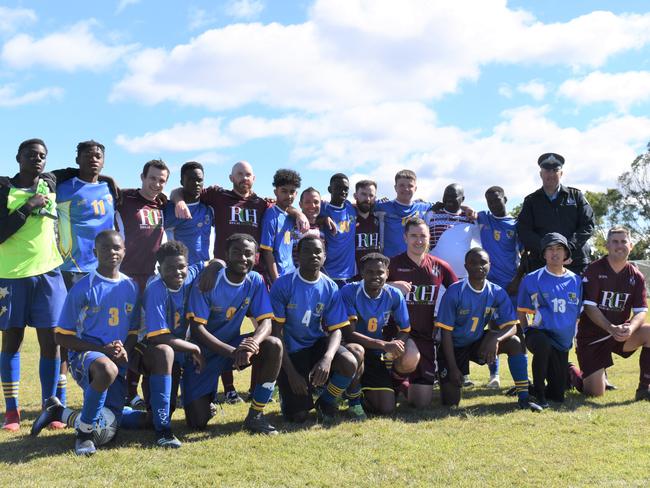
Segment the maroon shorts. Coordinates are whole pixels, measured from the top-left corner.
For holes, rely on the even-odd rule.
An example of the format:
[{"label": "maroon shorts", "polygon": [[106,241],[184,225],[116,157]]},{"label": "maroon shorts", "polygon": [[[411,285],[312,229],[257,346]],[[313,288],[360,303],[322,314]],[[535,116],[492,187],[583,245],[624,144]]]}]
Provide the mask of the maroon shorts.
[{"label": "maroon shorts", "polygon": [[433,385],[437,377],[436,356],[437,349],[434,340],[432,339],[415,338],[411,337],[415,343],[420,353],[420,359],[416,369],[409,377],[410,384],[418,384]]},{"label": "maroon shorts", "polygon": [[597,371],[604,368],[608,368],[613,365],[612,352],[624,358],[631,356],[635,351],[631,351],[627,352],[623,350],[624,343],[615,340],[611,337],[598,341],[599,339],[593,338],[578,338],[576,342],[576,350],[579,366],[583,373],[583,379]]}]

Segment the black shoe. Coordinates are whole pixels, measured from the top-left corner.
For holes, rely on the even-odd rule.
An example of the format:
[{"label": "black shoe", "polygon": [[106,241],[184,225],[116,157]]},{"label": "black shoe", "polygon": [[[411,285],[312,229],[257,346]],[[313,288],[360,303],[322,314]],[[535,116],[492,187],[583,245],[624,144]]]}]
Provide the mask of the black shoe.
[{"label": "black shoe", "polygon": [[37,436],[42,430],[44,428],[54,421],[61,421],[61,419],[64,407],[60,401],[55,395],[46,400],[43,410],[34,422],[32,426],[30,434],[33,436]]},{"label": "black shoe", "polygon": [[317,415],[317,421],[325,426],[331,426],[335,424],[337,419],[338,410],[337,406],[323,401],[320,397],[316,402],[315,407]]},{"label": "black shoe", "polygon": [[518,399],[518,405],[520,409],[528,409],[532,411],[537,413],[542,412],[545,408],[549,408],[547,403],[543,406],[528,399]]},{"label": "black shoe", "polygon": [[78,430],[76,432],[75,448],[74,449],[75,454],[79,456],[90,456],[96,453],[96,449],[93,440],[93,433],[91,432],[86,433]]},{"label": "black shoe", "polygon": [[636,390],[635,399],[636,401],[640,401],[644,400],[646,401],[650,401],[650,389],[644,389],[640,388]]},{"label": "black shoe", "polygon": [[244,422],[244,427],[249,433],[256,434],[273,435],[277,435],[278,433],[277,429],[271,424],[268,421],[262,412],[258,412],[251,409],[248,414]]},{"label": "black shoe", "polygon": [[180,448],[182,444],[173,434],[170,430],[163,430],[165,431],[156,432],[156,439],[155,444],[159,447],[174,449]]},{"label": "black shoe", "polygon": [[606,391],[609,391],[618,390],[618,387],[608,382],[606,382],[605,387]]}]

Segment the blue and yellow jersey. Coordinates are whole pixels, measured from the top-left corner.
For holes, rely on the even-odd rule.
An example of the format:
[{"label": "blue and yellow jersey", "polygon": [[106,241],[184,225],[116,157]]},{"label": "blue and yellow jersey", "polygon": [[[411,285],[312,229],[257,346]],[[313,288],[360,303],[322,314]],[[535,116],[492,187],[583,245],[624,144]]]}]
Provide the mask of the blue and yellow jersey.
[{"label": "blue and yellow jersey", "polygon": [[188,323],[186,316],[186,311],[192,284],[204,267],[204,263],[200,262],[188,267],[188,274],[182,286],[177,290],[170,290],[159,275],[154,276],[148,283],[145,289],[143,297],[143,322],[144,334],[148,338],[163,334],[170,333],[181,339],[186,339]]},{"label": "blue and yellow jersey", "polygon": [[337,285],[329,278],[322,273],[316,281],[308,281],[301,277],[298,269],[292,273],[279,278],[271,287],[271,302],[276,322],[282,325],[284,330],[284,342],[288,352],[292,353],[310,347],[319,339],[327,335],[325,331],[330,332],[343,327],[349,324]]},{"label": "blue and yellow jersey", "polygon": [[404,226],[406,221],[412,217],[418,217],[423,218],[427,212],[431,207],[431,203],[418,201],[413,202],[409,205],[405,205],[400,203],[395,200],[384,202],[377,202],[374,209],[374,213],[384,212],[383,253],[391,258],[406,251],[406,244],[404,240]]},{"label": "blue and yellow jersey", "polygon": [[262,220],[262,224],[260,248],[265,250],[272,251],[276,264],[279,276],[293,272],[295,268],[292,254],[294,245],[298,238],[295,219],[275,205],[264,212]]},{"label": "blue and yellow jersey", "polygon": [[385,285],[376,298],[370,297],[365,290],[363,281],[347,284],[342,288],[340,293],[350,321],[356,320],[355,331],[375,339],[382,339],[382,330],[388,323],[391,316],[401,332],[410,332],[410,327],[408,311],[405,299],[398,289],[390,285]]},{"label": "blue and yellow jersey", "polygon": [[125,342],[128,335],[137,334],[140,323],[140,313],[139,290],[137,285],[133,280],[122,274],[115,280],[107,278],[93,271],[77,282],[68,293],[55,332],[67,335],[73,335],[87,342],[103,346],[116,340]]},{"label": "blue and yellow jersey", "polygon": [[534,315],[532,323],[525,327],[524,331],[530,328],[542,329],[547,333],[555,347],[564,351],[570,350],[576,331],[576,325],[582,306],[582,279],[567,269],[563,275],[554,275],[545,266],[525,276],[520,284],[517,307],[518,312]]},{"label": "blue and yellow jersey", "polygon": [[333,279],[346,279],[351,278],[356,275],[355,243],[356,223],[356,210],[352,204],[346,200],[342,206],[338,207],[326,202],[322,202],[320,214],[321,217],[330,217],[336,225],[337,233],[334,234],[325,227],[324,234],[326,246],[326,260],[323,269],[328,276]]},{"label": "blue and yellow jersey", "polygon": [[192,287],[188,308],[188,317],[202,325],[213,335],[222,342],[233,345],[240,340],[242,323],[247,313],[258,322],[268,318],[274,318],[267,289],[263,279],[260,274],[254,271],[250,271],[241,283],[234,283],[228,280],[225,269],[221,269],[218,274],[215,286],[211,291],[202,293],[196,285]]},{"label": "blue and yellow jersey", "polygon": [[211,207],[199,202],[187,204],[191,214],[191,219],[177,219],[174,212],[174,204],[170,201],[163,210],[163,223],[167,236],[168,240],[176,240],[185,244],[188,249],[188,263],[191,265],[209,260],[210,236],[212,227],[214,220],[214,212]]},{"label": "blue and yellow jersey", "polygon": [[453,345],[458,348],[467,346],[481,339],[485,332],[485,328],[491,320],[499,328],[511,327],[517,323],[516,315],[510,299],[505,291],[499,286],[486,280],[482,290],[474,290],[466,279],[451,285],[443,296],[438,310],[436,326],[452,332]]},{"label": "blue and yellow jersey", "polygon": [[58,184],[56,190],[56,196],[58,216],[58,247],[64,262],[59,269],[66,271],[87,272],[96,269],[97,261],[93,253],[95,237],[102,231],[113,229],[115,212],[113,197],[110,191],[108,184],[104,182],[90,183],[75,177]]},{"label": "blue and yellow jersey", "polygon": [[489,212],[482,211],[477,214],[482,247],[490,256],[491,266],[487,279],[504,288],[508,286],[514,277],[520,262],[519,252],[521,247],[519,243],[516,227],[516,219],[511,216],[497,217]]}]

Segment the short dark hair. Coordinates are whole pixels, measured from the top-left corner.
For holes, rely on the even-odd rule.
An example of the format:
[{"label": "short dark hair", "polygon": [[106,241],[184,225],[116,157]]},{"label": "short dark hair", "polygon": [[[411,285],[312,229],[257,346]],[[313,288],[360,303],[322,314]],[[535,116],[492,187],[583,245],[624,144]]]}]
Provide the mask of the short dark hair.
[{"label": "short dark hair", "polygon": [[415,216],[407,219],[404,225],[404,234],[408,233],[409,228],[413,226],[416,226],[423,225],[427,226],[426,222],[421,218],[419,217],[415,217]]},{"label": "short dark hair", "polygon": [[275,172],[272,185],[276,188],[281,186],[290,185],[299,188],[301,184],[301,178],[298,172],[290,169],[280,169]]},{"label": "short dark hair", "polygon": [[123,238],[122,236],[119,232],[112,229],[108,229],[102,231],[97,234],[94,240],[95,246],[101,241],[110,237],[113,237],[118,236],[123,242]]},{"label": "short dark hair", "polygon": [[147,176],[149,168],[153,167],[157,168],[161,170],[166,170],[169,175],[170,171],[168,167],[165,162],[161,159],[154,159],[154,160],[147,161],[143,167],[142,174],[145,178]]},{"label": "short dark hair", "polygon": [[321,196],[320,192],[316,189],[315,188],[310,186],[303,191],[300,196],[300,200],[298,201],[302,201],[303,200],[303,196],[307,193],[314,192]]},{"label": "short dark hair", "polygon": [[22,150],[26,147],[34,144],[38,144],[42,145],[45,149],[47,155],[48,150],[46,145],[44,141],[42,139],[36,138],[31,138],[21,142],[18,148],[17,155],[18,156]]},{"label": "short dark hair", "polygon": [[258,244],[254,237],[249,234],[243,233],[234,233],[226,239],[226,253],[228,253],[232,245],[237,242],[252,242],[257,250]]},{"label": "short dark hair", "polygon": [[390,263],[390,259],[386,256],[380,253],[375,252],[371,252],[363,256],[360,261],[361,269],[363,270],[368,262],[377,261],[384,264],[387,269]]},{"label": "short dark hair", "polygon": [[357,191],[361,188],[369,187],[370,186],[374,186],[376,190],[377,188],[377,184],[374,180],[364,179],[366,180],[361,180],[356,183],[355,186],[355,191]]},{"label": "short dark hair", "polygon": [[161,265],[167,257],[184,256],[187,260],[188,256],[188,249],[184,243],[177,241],[172,240],[162,244],[156,252],[156,261]]},{"label": "short dark hair", "polygon": [[485,253],[488,257],[489,259],[489,255],[483,248],[476,246],[467,251],[465,255],[464,260],[465,261],[473,254]]},{"label": "short dark hair", "polygon": [[91,139],[91,140],[79,142],[76,148],[77,156],[83,151],[90,148],[95,147],[99,148],[102,152],[102,154],[105,154],[105,146],[102,144],[98,142]]},{"label": "short dark hair", "polygon": [[297,251],[299,255],[301,250],[301,249],[304,242],[308,241],[317,240],[323,243],[321,237],[313,233],[308,233],[299,239],[297,246]]},{"label": "short dark hair", "polygon": [[181,179],[182,179],[185,173],[192,170],[198,169],[204,172],[204,168],[203,167],[199,162],[193,161],[188,161],[181,166],[180,173]]},{"label": "short dark hair", "polygon": [[404,170],[401,170],[395,174],[395,182],[396,184],[399,179],[406,179],[414,181],[417,181],[417,178],[416,173],[411,170],[406,169],[402,169]]},{"label": "short dark hair", "polygon": [[503,188],[499,186],[490,186],[485,192],[485,196],[486,196],[490,193],[494,193],[502,195],[505,195],[505,192]]},{"label": "short dark hair", "polygon": [[331,176],[329,184],[331,185],[335,180],[342,180],[344,179],[349,181],[349,179],[346,174],[341,173],[337,173]]}]

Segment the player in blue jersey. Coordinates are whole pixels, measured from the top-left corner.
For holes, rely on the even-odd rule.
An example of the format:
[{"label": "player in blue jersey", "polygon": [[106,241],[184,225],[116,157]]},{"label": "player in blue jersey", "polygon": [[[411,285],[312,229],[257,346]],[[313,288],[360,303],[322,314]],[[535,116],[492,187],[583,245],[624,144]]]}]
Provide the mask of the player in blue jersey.
[{"label": "player in blue jersey", "polygon": [[210,237],[214,219],[214,210],[200,201],[200,196],[204,186],[204,173],[203,166],[197,162],[191,161],[183,164],[180,171],[181,175],[182,195],[191,215],[191,219],[179,219],[175,215],[173,202],[168,202],[163,212],[163,221],[168,240],[174,240],[182,242],[188,249],[188,264],[191,265],[209,260]]},{"label": "player in blue jersey", "polygon": [[350,325],[336,284],[320,271],[326,258],[324,244],[319,237],[309,234],[300,240],[298,246],[299,268],[292,273],[279,278],[271,287],[271,300],[274,316],[274,334],[282,337],[284,348],[282,367],[278,381],[280,391],[282,413],[287,420],[294,422],[304,422],[314,405],[312,395],[314,387],[325,387],[315,404],[318,420],[327,426],[335,423],[338,409],[337,401],[347,389],[359,371],[363,359],[341,345],[341,329]]},{"label": "player in blue jersey", "polygon": [[[97,269],[79,280],[69,291],[55,332],[57,342],[69,351],[70,368],[73,376],[83,390],[83,405],[76,433],[75,450],[76,455],[92,455],[96,449],[92,439],[92,431],[104,406],[110,409],[119,420],[122,415],[125,395],[125,374],[128,355],[136,341],[140,318],[139,290],[135,282],[118,271],[125,254],[124,242],[119,233],[112,230],[100,232],[95,240],[95,251],[98,262]],[[47,400],[45,408],[32,427],[32,435],[37,435],[44,426],[54,420],[64,420],[64,407],[54,395]]]},{"label": "player in blue jersey", "polygon": [[527,369],[527,358],[521,341],[516,334],[517,319],[513,306],[506,293],[501,287],[487,280],[490,267],[490,257],[482,248],[472,248],[466,253],[465,264],[468,275],[466,279],[452,284],[443,296],[437,315],[436,326],[442,330],[441,354],[438,359],[442,402],[448,406],[457,406],[460,401],[463,376],[469,374],[469,361],[479,364],[489,364],[499,354],[507,354],[510,371],[514,380],[520,408],[529,408],[533,411],[542,411],[541,407],[529,400]]},{"label": "player in blue jersey", "polygon": [[396,199],[387,202],[378,201],[374,208],[374,214],[383,213],[384,226],[383,231],[383,252],[387,257],[391,258],[406,251],[406,244],[403,238],[405,222],[411,217],[418,217],[422,218],[431,207],[431,202],[413,201],[417,186],[417,177],[413,171],[405,169],[398,172],[395,176],[395,185]]},{"label": "player in blue jersey", "polygon": [[[363,391],[364,406],[368,411],[382,415],[391,415],[397,406],[391,370],[402,376],[407,376],[416,370],[420,358],[420,354],[413,340],[409,338],[410,326],[406,301],[398,289],[386,283],[390,260],[381,253],[368,253],[360,260],[362,281],[348,284],[341,289],[341,294],[351,325],[342,329],[346,343],[357,343],[363,346],[365,350],[363,372],[360,378],[360,385]],[[391,316],[398,328],[396,336],[391,340],[384,340],[382,333]],[[356,385],[356,380],[348,389],[348,395]]]},{"label": "player in blue jersey", "polygon": [[[186,340],[188,329],[188,323],[186,319],[186,309],[192,284],[204,267],[203,261],[188,267],[188,249],[181,241],[170,241],[160,246],[156,253],[159,274],[151,279],[145,290],[143,298],[143,323],[145,330],[145,338],[135,346],[129,365],[132,370],[139,374],[144,375],[149,384],[149,394],[144,397],[151,410],[153,426],[156,433],[156,444],[161,447],[178,448],[181,444],[171,431],[171,416],[176,407],[177,392],[182,369],[184,363],[194,363],[199,370],[204,366],[204,359],[198,346]],[[217,269],[218,264],[213,262],[209,265]]]},{"label": "player in blue jersey", "polygon": [[276,199],[276,204],[265,212],[262,221],[260,249],[271,283],[275,281],[278,277],[291,272],[295,269],[292,253],[297,234],[296,220],[287,214],[287,210],[293,203],[301,183],[301,177],[297,172],[287,169],[281,169],[275,172],[273,180],[274,192]]},{"label": "player in blue jersey", "polygon": [[[207,365],[200,371],[190,365],[185,368],[183,378],[183,396],[186,419],[189,426],[195,428],[204,428],[211,416],[210,405],[219,375],[226,369],[242,369],[252,364],[257,368],[257,375],[251,398],[251,405],[243,427],[250,432],[271,435],[277,434],[277,430],[264,417],[263,412],[273,393],[282,358],[282,344],[278,338],[271,336],[273,314],[266,285],[260,274],[252,270],[258,245],[252,236],[245,234],[234,234],[227,239],[226,258],[226,268],[218,272],[215,286],[207,292],[203,292],[195,285],[191,291],[187,317],[191,320],[191,339],[200,346]],[[241,330],[242,321],[249,313],[258,325],[252,335],[242,335]]]},{"label": "player in blue jersey", "polygon": [[331,176],[328,188],[330,195],[330,202],[321,202],[321,210],[318,220],[319,224],[323,225],[325,221],[331,222],[335,229],[323,227],[325,229],[323,233],[326,245],[327,255],[323,270],[340,288],[356,275],[355,244],[356,222],[356,209],[347,199],[349,188],[349,181],[346,175],[338,173]]},{"label": "player in blue jersey", "polygon": [[[520,323],[524,326],[527,348],[533,354],[532,367],[534,389],[538,404],[544,408],[548,407],[547,399],[562,403],[567,384],[568,356],[576,331],[576,325],[582,305],[582,282],[580,277],[564,267],[571,254],[566,238],[558,233],[548,233],[541,240],[542,255],[546,262],[546,266],[525,276],[520,284],[517,309]],[[528,314],[534,315],[532,322],[528,322]]]}]

